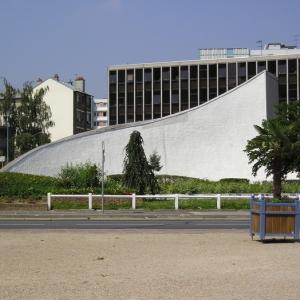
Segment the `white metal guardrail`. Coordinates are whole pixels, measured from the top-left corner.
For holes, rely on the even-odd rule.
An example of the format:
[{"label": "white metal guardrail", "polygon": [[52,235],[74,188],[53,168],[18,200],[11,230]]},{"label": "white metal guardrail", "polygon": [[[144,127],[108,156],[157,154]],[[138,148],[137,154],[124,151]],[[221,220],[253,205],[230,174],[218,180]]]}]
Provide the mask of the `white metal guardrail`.
[{"label": "white metal guardrail", "polygon": [[[179,209],[179,199],[185,200],[188,199],[216,199],[216,208],[221,210],[222,199],[229,199],[234,200],[245,199],[249,199],[254,194],[240,194],[236,195],[228,194],[197,194],[189,195],[183,194],[145,195],[137,195],[133,193],[129,195],[103,195],[103,198],[116,198],[131,199],[131,205],[132,209],[136,209],[136,200],[144,198],[149,199],[159,199],[159,200],[163,199],[167,200],[174,201],[174,209],[177,210]],[[89,193],[90,194],[73,195],[59,194],[55,194],[47,193],[47,206],[50,211],[52,207],[52,198],[87,198],[88,202],[88,209],[93,209],[93,198],[102,198],[102,195],[95,194]],[[287,196],[293,199],[300,199],[300,195],[294,194],[283,194],[283,196]],[[266,198],[273,198],[272,195],[267,194],[263,196]],[[261,197],[262,193],[257,196]]]}]

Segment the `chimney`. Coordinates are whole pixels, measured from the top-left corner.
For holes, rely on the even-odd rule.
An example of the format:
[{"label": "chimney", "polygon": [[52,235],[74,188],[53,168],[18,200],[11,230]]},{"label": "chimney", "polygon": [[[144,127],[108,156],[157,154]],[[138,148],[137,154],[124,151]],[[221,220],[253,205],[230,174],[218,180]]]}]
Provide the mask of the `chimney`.
[{"label": "chimney", "polygon": [[53,79],[59,81],[59,75],[58,74],[54,74]]},{"label": "chimney", "polygon": [[74,84],[75,90],[82,92],[85,92],[85,79],[81,76],[79,76],[75,79]]}]

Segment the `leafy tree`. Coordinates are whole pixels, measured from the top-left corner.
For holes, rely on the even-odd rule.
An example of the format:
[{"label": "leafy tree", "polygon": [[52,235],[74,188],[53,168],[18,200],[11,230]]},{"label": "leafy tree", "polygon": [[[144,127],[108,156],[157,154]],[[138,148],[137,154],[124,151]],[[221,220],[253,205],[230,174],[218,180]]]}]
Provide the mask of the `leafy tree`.
[{"label": "leafy tree", "polygon": [[149,158],[149,162],[151,167],[153,171],[155,171],[159,172],[161,170],[162,166],[160,164],[161,156],[156,152],[158,151],[154,151],[150,156]]},{"label": "leafy tree", "polygon": [[50,108],[44,101],[43,99],[47,91],[47,89],[42,88],[34,92],[31,83],[25,83],[21,92],[20,99],[21,97],[20,107],[19,105],[17,109],[16,136],[15,140],[18,151],[18,154],[22,154],[36,147],[50,142],[50,135],[48,131],[50,127],[54,126],[54,123],[51,119],[52,116]]},{"label": "leafy tree", "polygon": [[258,133],[258,135],[251,140],[248,141],[245,151],[247,153],[250,163],[254,163],[252,167],[252,173],[255,176],[260,168],[264,167],[266,172],[267,176],[273,175],[273,197],[281,200],[282,185],[282,181],[289,172],[299,171],[300,153],[300,145],[298,133],[300,128],[300,124],[296,116],[297,110],[295,106],[291,106],[289,111],[286,106],[279,106],[278,109],[276,118],[263,121],[261,126],[256,125],[254,126]]},{"label": "leafy tree", "polygon": [[[6,79],[3,79],[3,85],[4,87],[3,92],[0,93],[0,121],[2,117],[2,122],[5,126],[9,127],[9,133],[13,133],[11,129],[15,127],[17,117],[16,100],[15,102],[17,91]],[[9,137],[9,142],[8,140],[9,146],[9,153],[7,153],[8,157],[8,159],[13,158],[13,144],[14,146],[13,140],[14,138],[12,134]]]},{"label": "leafy tree", "polygon": [[124,159],[123,178],[125,185],[136,190],[138,194],[143,194],[148,191],[151,191],[151,193],[156,193],[159,189],[158,184],[153,172],[152,168],[148,162],[143,148],[143,140],[141,134],[137,131],[133,131],[130,136],[129,141],[125,148],[126,155]]}]

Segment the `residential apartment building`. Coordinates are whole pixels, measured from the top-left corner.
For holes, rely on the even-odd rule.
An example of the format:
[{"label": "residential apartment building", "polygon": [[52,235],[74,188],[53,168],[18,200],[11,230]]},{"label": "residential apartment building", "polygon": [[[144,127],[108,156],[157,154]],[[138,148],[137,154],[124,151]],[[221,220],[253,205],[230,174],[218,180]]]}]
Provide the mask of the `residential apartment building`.
[{"label": "residential apartment building", "polygon": [[290,102],[299,100],[300,79],[299,75],[300,63],[300,49],[293,46],[286,46],[280,43],[270,43],[260,50],[251,50],[246,48],[214,49],[199,49],[199,60],[151,63],[108,66],[108,79],[109,125],[120,124],[160,118],[198,106],[232,89],[248,80],[264,70],[268,71],[278,78],[279,102]]},{"label": "residential apartment building", "polygon": [[[47,88],[48,90],[44,97],[45,103],[50,107],[52,115],[52,120],[54,121],[55,125],[49,129],[51,141],[53,141],[82,132],[90,130],[94,127],[92,123],[93,119],[92,111],[93,109],[93,97],[85,92],[85,79],[82,77],[77,77],[74,82],[65,82],[60,80],[59,76],[56,74],[51,78],[44,80],[38,79],[34,87],[34,92],[41,88]],[[0,153],[6,156],[6,125],[2,116],[0,116]],[[21,96],[18,93],[16,99],[16,105],[18,106],[21,100]],[[10,136],[12,135],[14,130],[10,127]]]},{"label": "residential apartment building", "polygon": [[54,121],[55,125],[49,129],[51,136],[51,141],[53,141],[85,131],[91,130],[93,126],[92,121],[93,97],[85,92],[85,79],[82,77],[77,77],[74,82],[65,82],[60,80],[57,74],[52,78],[50,78],[44,81],[39,80],[38,84],[34,88],[34,92],[41,88],[48,88],[48,92],[44,95],[44,100],[50,107],[52,115],[52,120]]},{"label": "residential apartment building", "polygon": [[108,115],[107,117],[108,111],[108,104],[107,99],[102,98],[100,99],[94,99],[93,120],[93,128],[95,129],[104,127],[108,125]]}]

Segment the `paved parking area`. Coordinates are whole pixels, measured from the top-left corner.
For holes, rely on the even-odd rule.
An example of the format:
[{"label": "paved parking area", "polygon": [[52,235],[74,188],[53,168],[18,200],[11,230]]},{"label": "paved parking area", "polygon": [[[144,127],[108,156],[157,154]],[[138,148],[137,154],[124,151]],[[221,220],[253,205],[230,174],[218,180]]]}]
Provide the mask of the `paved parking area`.
[{"label": "paved parking area", "polygon": [[183,231],[167,230],[163,231],[155,230],[87,230],[0,230],[0,299],[7,299],[299,299],[300,291],[300,243],[269,243],[263,244],[250,239],[247,231],[230,231],[193,230]]}]

